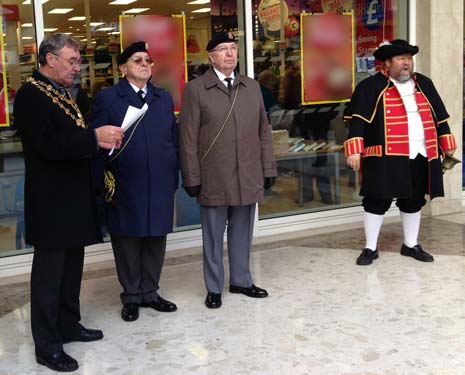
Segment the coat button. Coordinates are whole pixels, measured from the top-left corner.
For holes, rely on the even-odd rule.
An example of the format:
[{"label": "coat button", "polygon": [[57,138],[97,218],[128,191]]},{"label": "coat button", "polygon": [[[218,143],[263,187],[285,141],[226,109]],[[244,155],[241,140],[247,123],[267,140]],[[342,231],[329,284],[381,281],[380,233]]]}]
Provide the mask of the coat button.
[{"label": "coat button", "polygon": [[392,149],[391,147],[388,148],[390,152]]},{"label": "coat button", "polygon": [[392,111],[388,110],[385,112],[389,113]]},{"label": "coat button", "polygon": [[388,132],[392,131],[390,130],[392,129],[388,129]]}]

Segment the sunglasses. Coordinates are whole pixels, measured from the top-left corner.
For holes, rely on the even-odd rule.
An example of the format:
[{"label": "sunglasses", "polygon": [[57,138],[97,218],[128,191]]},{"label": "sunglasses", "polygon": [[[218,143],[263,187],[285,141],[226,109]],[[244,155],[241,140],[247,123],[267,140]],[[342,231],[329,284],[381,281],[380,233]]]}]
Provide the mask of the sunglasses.
[{"label": "sunglasses", "polygon": [[137,56],[135,57],[131,57],[127,60],[129,60],[133,61],[136,65],[140,65],[144,62],[146,62],[148,66],[153,66],[153,60],[149,57],[143,57]]}]

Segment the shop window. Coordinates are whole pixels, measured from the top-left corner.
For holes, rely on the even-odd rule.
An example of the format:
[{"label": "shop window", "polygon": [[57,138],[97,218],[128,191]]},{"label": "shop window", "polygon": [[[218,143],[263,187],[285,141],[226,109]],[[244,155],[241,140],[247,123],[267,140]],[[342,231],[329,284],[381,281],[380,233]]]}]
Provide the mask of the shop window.
[{"label": "shop window", "polygon": [[[285,0],[253,0],[254,75],[261,85],[265,105],[273,131],[273,136],[278,167],[278,177],[273,187],[265,192],[265,202],[259,206],[260,219],[331,209],[360,204],[358,181],[360,177],[347,167],[342,146],[348,132],[341,117],[352,90],[346,90],[352,76],[354,85],[375,72],[373,51],[384,39],[407,38],[407,2],[398,0],[301,1]],[[345,14],[353,18],[353,41],[354,53],[352,65],[350,56],[348,64],[337,66],[341,48],[334,46],[338,38],[347,38],[344,34],[338,35],[335,31],[341,24],[332,16]],[[317,46],[312,50],[308,47],[301,52],[301,22],[308,20],[310,15],[315,20],[325,20],[329,25],[325,33],[320,27],[304,29]],[[301,60],[302,52],[317,54],[310,59],[311,63]],[[307,93],[310,86],[313,90],[313,96]],[[350,26],[345,25],[347,33],[351,33]],[[307,77],[313,77],[309,87]],[[302,85],[302,72],[305,78]],[[343,88],[346,94],[340,95]]]},{"label": "shop window", "polygon": [[25,80],[36,66],[36,38],[34,26],[32,6],[30,3],[16,2],[20,5],[12,5],[10,1],[0,1],[0,5],[2,10],[0,44],[1,53],[0,94],[0,257],[29,251],[29,247],[24,241],[24,196],[23,192],[24,180],[24,161],[21,144],[14,125],[13,106],[16,92]]}]

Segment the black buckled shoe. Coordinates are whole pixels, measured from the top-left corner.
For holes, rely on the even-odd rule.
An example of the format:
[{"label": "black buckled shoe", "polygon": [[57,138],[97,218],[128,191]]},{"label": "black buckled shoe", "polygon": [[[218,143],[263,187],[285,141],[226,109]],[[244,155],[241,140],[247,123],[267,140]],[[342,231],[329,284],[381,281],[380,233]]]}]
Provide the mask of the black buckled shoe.
[{"label": "black buckled shoe", "polygon": [[121,313],[121,318],[125,321],[129,322],[137,320],[139,317],[139,304],[135,303],[125,303],[123,306]]},{"label": "black buckled shoe", "polygon": [[403,244],[400,251],[401,255],[406,256],[412,257],[417,260],[419,261],[426,262],[433,262],[434,260],[433,256],[423,250],[420,244],[418,244],[411,248]]},{"label": "black buckled shoe", "polygon": [[229,292],[232,293],[239,294],[243,294],[249,297],[256,298],[264,298],[268,296],[268,292],[264,289],[258,287],[253,284],[249,287],[242,287],[238,286],[230,285]]},{"label": "black buckled shoe", "polygon": [[47,353],[36,350],[36,359],[37,363],[47,367],[52,370],[59,372],[69,372],[76,371],[79,367],[77,361],[62,350],[52,353]]},{"label": "black buckled shoe", "polygon": [[142,307],[149,307],[161,312],[173,312],[177,310],[177,306],[173,303],[162,298],[162,297],[158,296],[153,300],[148,302],[144,302],[144,301],[139,305]]},{"label": "black buckled shoe", "polygon": [[358,258],[357,257],[356,263],[357,265],[361,265],[363,266],[372,264],[373,260],[378,259],[379,255],[377,250],[372,250],[368,248],[363,248],[362,252]]},{"label": "black buckled shoe", "polygon": [[213,309],[221,307],[222,303],[221,296],[221,294],[217,293],[208,292],[205,302],[205,305],[209,308]]},{"label": "black buckled shoe", "polygon": [[103,333],[101,330],[89,329],[86,328],[81,325],[79,325],[79,329],[77,333],[71,336],[67,337],[63,337],[63,343],[78,342],[90,342],[99,340],[103,338]]}]

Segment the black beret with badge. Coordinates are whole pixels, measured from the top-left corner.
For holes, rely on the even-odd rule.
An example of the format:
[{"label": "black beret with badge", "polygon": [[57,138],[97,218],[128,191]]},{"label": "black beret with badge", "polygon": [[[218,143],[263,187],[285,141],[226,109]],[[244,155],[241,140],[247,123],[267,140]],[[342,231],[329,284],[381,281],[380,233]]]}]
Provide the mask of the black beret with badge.
[{"label": "black beret with badge", "polygon": [[138,41],[133,43],[124,49],[122,53],[118,56],[117,61],[118,66],[127,62],[128,60],[134,53],[139,52],[148,52],[148,46],[146,42],[144,41]]},{"label": "black beret with badge", "polygon": [[222,43],[232,43],[232,42],[236,43],[233,33],[229,32],[219,32],[214,35],[207,45],[206,49],[209,53],[210,52],[217,47],[216,46]]},{"label": "black beret with badge", "polygon": [[384,61],[398,55],[409,54],[413,55],[418,54],[419,50],[418,46],[410,45],[407,41],[400,39],[396,39],[391,41],[386,41],[380,44],[380,45],[373,53],[375,58],[381,61]]}]

